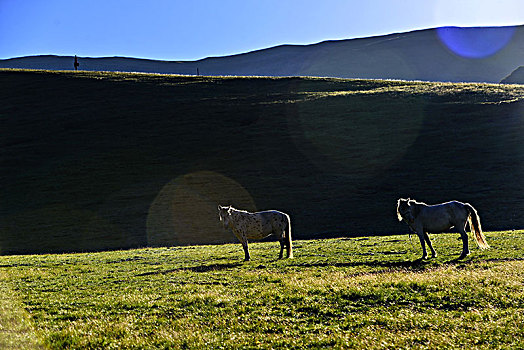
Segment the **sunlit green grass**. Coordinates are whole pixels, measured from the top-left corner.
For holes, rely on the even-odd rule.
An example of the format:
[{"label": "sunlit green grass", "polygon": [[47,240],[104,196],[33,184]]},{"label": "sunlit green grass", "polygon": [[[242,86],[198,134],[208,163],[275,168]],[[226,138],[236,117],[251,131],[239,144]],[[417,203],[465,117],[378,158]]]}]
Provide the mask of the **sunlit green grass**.
[{"label": "sunlit green grass", "polygon": [[[295,259],[277,260],[278,242],[251,243],[252,262],[243,263],[241,245],[197,246],[145,249],[83,254],[0,256],[0,282],[4,290],[12,290],[11,298],[20,310],[2,310],[1,321],[10,313],[18,313],[28,320],[23,333],[27,337],[36,337],[42,345],[53,349],[72,348],[320,348],[500,348],[515,349],[524,347],[524,261],[522,255],[524,244],[524,231],[486,232],[491,249],[484,251],[474,248],[467,260],[455,261],[462,247],[457,234],[431,235],[439,258],[417,263],[421,250],[415,237],[401,236],[295,241]],[[8,342],[10,334],[2,332],[0,344]],[[5,323],[2,327],[17,327],[24,322]]]},{"label": "sunlit green grass", "polygon": [[[459,83],[369,79],[353,79],[313,77],[223,76],[191,76],[170,74],[114,72],[80,71],[75,72],[65,71],[19,69],[0,69],[0,73],[25,73],[53,77],[64,77],[82,79],[86,78],[96,80],[151,84],[157,86],[189,86],[207,83],[217,85],[227,82],[252,83],[263,89],[258,91],[244,90],[242,94],[235,90],[235,101],[252,101],[255,97],[263,99],[265,103],[290,103],[313,99],[362,95],[376,95],[393,94],[389,97],[400,96],[422,96],[433,97],[440,96],[446,99],[442,102],[467,103],[503,103],[514,102],[524,99],[524,86],[520,84]],[[296,80],[300,81],[295,90],[288,91],[284,94],[279,92],[279,83],[285,84]],[[215,97],[223,97],[231,91],[226,90],[220,91],[214,91]],[[273,90],[266,93],[265,88],[269,82]]]}]

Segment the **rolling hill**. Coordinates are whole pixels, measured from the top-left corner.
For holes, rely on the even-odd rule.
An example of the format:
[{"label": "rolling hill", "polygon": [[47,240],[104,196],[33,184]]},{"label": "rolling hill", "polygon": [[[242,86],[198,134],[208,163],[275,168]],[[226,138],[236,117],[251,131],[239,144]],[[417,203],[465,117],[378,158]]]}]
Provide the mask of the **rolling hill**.
[{"label": "rolling hill", "polygon": [[[446,27],[357,39],[330,41],[309,45],[284,45],[226,57],[211,57],[196,61],[161,61],[118,57],[102,58],[80,57],[80,69],[90,71],[119,71],[195,75],[198,70],[201,75],[274,76],[309,76],[351,78],[465,82],[485,82],[498,83],[518,67],[524,64],[524,25],[513,27],[490,27],[464,28]],[[73,70],[73,57],[55,56],[48,55],[16,58],[0,60],[0,68],[18,68],[60,70]]]},{"label": "rolling hill", "polygon": [[524,143],[524,85],[465,84],[319,78],[207,77],[118,73],[9,70],[0,70],[1,163],[0,253],[84,251],[132,247],[234,242],[235,238],[218,224],[216,204],[231,205],[249,210],[279,209],[291,215],[294,238],[401,233],[408,229],[396,220],[396,199],[407,196],[430,203],[455,199],[472,203],[478,211],[485,230],[522,228],[524,224]]},{"label": "rolling hill", "polygon": [[524,66],[520,66],[509,75],[502,80],[501,83],[508,84],[524,84]]}]

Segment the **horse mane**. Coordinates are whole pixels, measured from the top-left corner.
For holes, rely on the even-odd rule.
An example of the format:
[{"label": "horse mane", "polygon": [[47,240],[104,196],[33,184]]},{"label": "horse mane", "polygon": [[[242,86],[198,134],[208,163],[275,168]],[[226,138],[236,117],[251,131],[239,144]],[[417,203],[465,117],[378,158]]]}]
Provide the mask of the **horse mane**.
[{"label": "horse mane", "polygon": [[397,214],[399,221],[405,220],[405,219],[401,214],[399,211],[400,203],[403,202],[407,202],[407,203],[410,208],[410,211],[415,219],[418,216],[420,212],[421,206],[427,206],[427,204],[422,202],[419,202],[413,199],[409,198],[405,199],[406,198],[400,198],[397,203]]},{"label": "horse mane", "polygon": [[423,202],[419,202],[413,199],[408,199],[408,202],[411,208],[412,208],[411,210],[413,217],[414,218],[418,217],[419,213],[420,215],[421,206],[428,206],[427,204]]},{"label": "horse mane", "polygon": [[420,202],[416,200],[409,198],[399,198],[398,200],[398,204],[402,201],[408,202],[410,204],[418,204],[427,205],[426,203],[422,202]]},{"label": "horse mane", "polygon": [[410,204],[425,205],[427,206],[427,204],[423,202],[420,202],[416,200],[408,198],[408,201]]},{"label": "horse mane", "polygon": [[236,212],[243,213],[251,213],[245,210],[237,209],[231,206],[229,206],[229,209]]}]

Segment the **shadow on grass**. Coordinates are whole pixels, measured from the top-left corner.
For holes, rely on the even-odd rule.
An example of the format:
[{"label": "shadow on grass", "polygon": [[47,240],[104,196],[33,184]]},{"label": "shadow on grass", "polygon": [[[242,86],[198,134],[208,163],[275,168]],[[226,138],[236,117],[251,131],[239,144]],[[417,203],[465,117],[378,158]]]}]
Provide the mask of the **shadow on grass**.
[{"label": "shadow on grass", "polygon": [[[432,268],[444,266],[455,266],[459,268],[472,264],[477,264],[481,262],[488,262],[524,261],[524,258],[507,258],[485,259],[476,260],[478,259],[468,258],[460,259],[456,258],[445,261],[439,261],[435,259],[428,259],[424,260],[420,258],[412,261],[369,261],[365,262],[361,261],[353,262],[333,263],[325,262],[301,263],[291,265],[289,266],[306,267],[364,267],[385,268],[388,270],[392,270],[401,269],[415,271],[422,271],[428,268]],[[382,273],[386,271],[380,270],[376,273]]]},{"label": "shadow on grass", "polygon": [[230,269],[243,265],[240,263],[231,263],[227,264],[216,264],[197,266],[180,268],[165,270],[159,270],[141,273],[135,276],[143,276],[158,275],[167,274],[185,271],[196,272],[201,272],[218,271]]},{"label": "shadow on grass", "polygon": [[[384,261],[352,262],[335,263],[325,262],[315,262],[293,263],[287,266],[294,267],[311,268],[334,267],[361,267],[363,266],[375,268],[386,268],[375,273],[382,273],[393,270],[400,270],[423,271],[429,268],[433,268],[443,266],[451,266],[464,267],[473,263],[486,262],[519,261],[524,260],[524,258],[508,258],[506,259],[488,259],[484,260],[468,259],[455,259],[440,262],[434,259],[430,259],[424,260],[418,259],[411,261]],[[216,264],[196,266],[146,272],[135,275],[140,276],[162,275],[186,271],[198,273],[203,273],[211,271],[219,271],[236,268],[244,264],[240,262],[235,263]],[[266,265],[261,264],[255,267],[257,269],[266,269]]]},{"label": "shadow on grass", "polygon": [[324,262],[302,263],[290,266],[305,267],[359,267],[363,266],[372,267],[379,267],[392,269],[395,268],[399,268],[424,269],[422,268],[432,261],[424,261],[417,260],[413,261],[384,261],[354,262],[334,263]]}]

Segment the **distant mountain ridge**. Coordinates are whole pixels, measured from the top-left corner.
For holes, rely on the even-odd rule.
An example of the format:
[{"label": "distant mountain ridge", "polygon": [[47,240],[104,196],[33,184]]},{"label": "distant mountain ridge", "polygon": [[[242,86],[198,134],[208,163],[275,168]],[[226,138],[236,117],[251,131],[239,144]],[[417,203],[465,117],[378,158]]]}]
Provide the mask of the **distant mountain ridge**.
[{"label": "distant mountain ridge", "polygon": [[520,66],[509,75],[502,80],[501,83],[510,84],[524,84],[524,66]]},{"label": "distant mountain ridge", "polygon": [[[430,29],[365,38],[329,41],[308,45],[283,45],[230,56],[205,58],[197,61],[164,61],[119,57],[91,58],[79,58],[80,70],[95,71],[118,71],[194,75],[198,73],[203,75],[274,76],[315,76],[349,78],[468,82],[485,82],[498,83],[516,69],[524,64],[524,25],[511,27],[488,27],[454,28],[472,37],[495,34],[513,27],[514,32],[508,44],[495,54],[482,58],[465,58],[453,52],[439,39],[438,29]],[[58,56],[46,55],[24,57],[0,60],[0,68],[17,68],[63,70],[73,70],[73,56]]]}]

